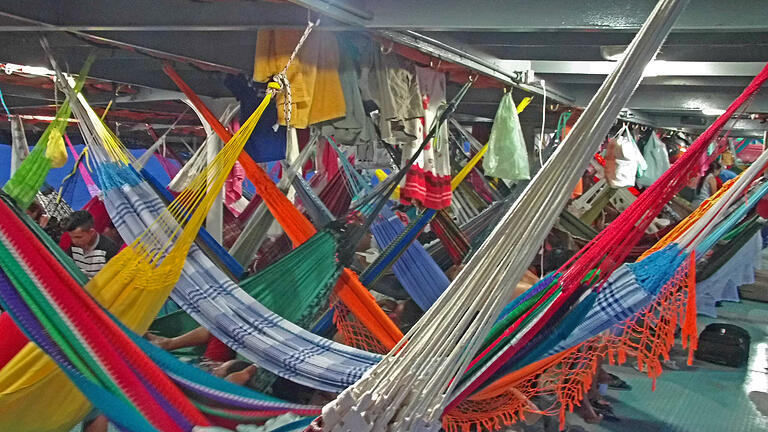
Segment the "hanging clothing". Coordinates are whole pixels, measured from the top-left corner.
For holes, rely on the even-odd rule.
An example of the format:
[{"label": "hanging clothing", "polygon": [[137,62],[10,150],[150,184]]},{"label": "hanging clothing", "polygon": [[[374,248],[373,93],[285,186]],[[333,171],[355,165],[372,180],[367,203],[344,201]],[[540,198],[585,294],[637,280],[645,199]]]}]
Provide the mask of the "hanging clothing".
[{"label": "hanging clothing", "polygon": [[[315,29],[308,37],[286,72],[290,84],[291,96],[291,126],[302,129],[314,124],[344,117],[347,113],[338,71],[339,65],[338,45],[334,33]],[[295,30],[275,29],[271,30],[259,30],[257,36],[256,51],[253,77],[255,81],[266,82],[283,69],[304,32]],[[279,124],[286,125],[284,112],[285,92],[279,92],[276,101]]]},{"label": "hanging clothing", "polygon": [[[400,190],[400,198],[405,202],[417,201],[426,207],[437,210],[450,206],[452,197],[451,182],[449,136],[447,125],[443,124],[433,138],[419,155],[408,171]],[[416,67],[416,74],[425,113],[420,136],[416,139],[406,144],[401,144],[402,156],[401,167],[411,159],[432,126],[437,120],[440,108],[446,104],[446,75],[429,68]]]},{"label": "hanging clothing", "polygon": [[530,179],[530,171],[527,151],[522,130],[519,119],[516,106],[510,93],[506,93],[502,99],[496,114],[488,143],[488,150],[483,160],[483,167],[486,175],[512,181],[526,180]]},{"label": "hanging clothing", "polygon": [[[278,125],[278,109],[276,104],[269,104],[266,108],[245,145],[244,150],[256,163],[278,161],[286,158],[286,127]],[[242,76],[228,75],[224,82],[226,86],[240,103],[240,124],[244,123],[259,105],[265,95],[266,89],[266,84],[253,82]]]},{"label": "hanging clothing", "polygon": [[377,48],[372,48],[368,57],[368,61],[361,67],[360,88],[364,100],[371,100],[379,107],[379,122],[381,139],[393,145],[404,144],[410,144],[422,136],[424,111],[415,68],[413,64],[394,54],[385,55]]},{"label": "hanging clothing", "polygon": [[333,137],[338,145],[362,145],[369,144],[375,135],[372,119],[366,114],[359,85],[359,78],[354,60],[359,56],[354,47],[339,35],[338,41],[341,52],[339,63],[339,76],[346,106],[346,114],[343,118],[331,121],[323,125],[322,134]]}]

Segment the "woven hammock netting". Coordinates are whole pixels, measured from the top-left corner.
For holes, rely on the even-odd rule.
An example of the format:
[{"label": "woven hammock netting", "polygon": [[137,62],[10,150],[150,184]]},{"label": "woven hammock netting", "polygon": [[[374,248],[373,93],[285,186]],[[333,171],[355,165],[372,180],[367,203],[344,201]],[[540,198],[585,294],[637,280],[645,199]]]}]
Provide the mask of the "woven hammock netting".
[{"label": "woven hammock netting", "polygon": [[[652,303],[628,320],[563,352],[532,364],[500,380],[463,402],[443,416],[443,428],[449,432],[468,432],[481,425],[490,430],[495,430],[523,419],[526,413],[559,416],[561,425],[565,422],[565,413],[581,403],[591,385],[599,364],[606,358],[611,364],[622,364],[634,358],[640,370],[645,372],[654,382],[662,372],[662,362],[669,359],[669,352],[675,342],[675,333],[679,325],[683,328],[683,346],[689,349],[689,363],[697,346],[695,296],[695,265],[688,259],[666,284]],[[540,406],[534,411],[528,402],[532,399],[538,400],[545,399],[554,401],[550,406]]]}]

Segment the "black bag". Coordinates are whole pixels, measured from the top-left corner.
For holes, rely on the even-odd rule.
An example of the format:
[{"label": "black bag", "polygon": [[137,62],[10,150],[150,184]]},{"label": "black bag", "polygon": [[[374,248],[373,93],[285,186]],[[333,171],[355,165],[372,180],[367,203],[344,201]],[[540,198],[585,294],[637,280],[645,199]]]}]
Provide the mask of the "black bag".
[{"label": "black bag", "polygon": [[694,357],[700,360],[734,367],[738,367],[746,364],[749,355],[750,343],[750,337],[747,331],[740,327],[734,325],[721,323],[714,323],[708,325],[699,336],[698,347]]}]

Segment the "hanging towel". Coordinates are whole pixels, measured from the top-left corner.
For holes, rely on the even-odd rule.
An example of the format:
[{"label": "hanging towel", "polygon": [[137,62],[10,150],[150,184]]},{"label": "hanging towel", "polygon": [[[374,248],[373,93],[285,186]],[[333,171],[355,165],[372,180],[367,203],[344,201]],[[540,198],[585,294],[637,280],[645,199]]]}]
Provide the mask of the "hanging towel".
[{"label": "hanging towel", "polygon": [[[317,30],[310,34],[287,71],[287,77],[290,84],[292,112],[291,117],[291,126],[302,130],[312,124],[344,117],[347,113],[338,71],[339,63],[338,45],[334,33]],[[258,31],[254,71],[254,81],[267,82],[276,74],[282,71],[302,35],[302,31],[279,29]],[[280,92],[276,102],[278,119],[281,126],[286,124],[284,114],[285,92]]]},{"label": "hanging towel", "polygon": [[527,153],[524,139],[518,116],[517,109],[510,93],[506,93],[502,99],[495,117],[489,140],[488,151],[483,160],[483,167],[487,176],[495,177],[513,181],[530,179],[530,173]]},{"label": "hanging towel", "polygon": [[[286,126],[278,126],[278,109],[276,104],[269,104],[262,115],[262,120],[257,124],[245,145],[245,151],[256,163],[278,161],[286,158]],[[240,103],[240,122],[244,123],[259,105],[266,92],[266,84],[253,82],[242,76],[228,75],[224,83]]]},{"label": "hanging towel", "polygon": [[[401,200],[405,202],[420,201],[425,207],[437,210],[450,206],[452,197],[451,182],[449,137],[447,125],[443,124],[435,136],[418,156],[406,175],[400,191]],[[446,80],[445,75],[430,68],[416,67],[416,75],[424,111],[424,118],[419,137],[407,144],[401,144],[402,156],[401,166],[408,162],[420,146],[422,140],[438,117],[440,108],[446,104]]]},{"label": "hanging towel", "polygon": [[644,158],[647,164],[647,170],[637,178],[637,185],[646,187],[652,185],[670,166],[670,162],[666,146],[658,137],[655,132],[652,132],[645,146],[644,153]]}]

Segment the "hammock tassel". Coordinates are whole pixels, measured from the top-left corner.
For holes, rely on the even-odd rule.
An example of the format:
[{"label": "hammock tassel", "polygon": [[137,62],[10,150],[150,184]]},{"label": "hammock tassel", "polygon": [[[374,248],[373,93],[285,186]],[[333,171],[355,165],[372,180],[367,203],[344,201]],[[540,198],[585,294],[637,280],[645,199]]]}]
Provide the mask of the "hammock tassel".
[{"label": "hammock tassel", "polygon": [[688,355],[687,364],[690,366],[693,362],[693,357],[698,345],[698,338],[696,318],[697,314],[696,301],[696,271],[695,254],[691,253],[690,260],[687,283],[688,295],[685,319],[683,324],[681,338],[683,347],[688,349]]}]

